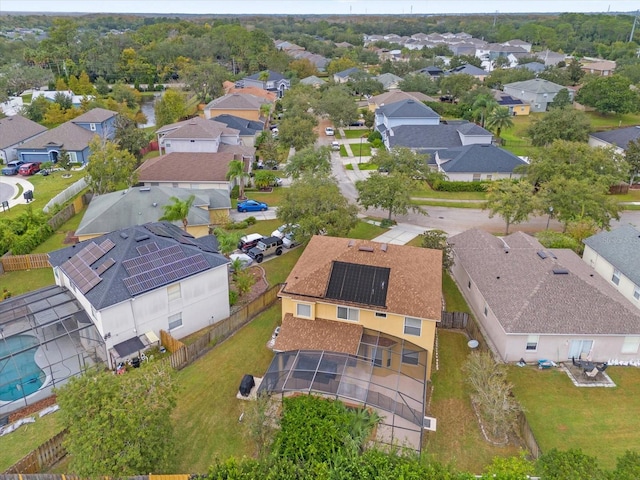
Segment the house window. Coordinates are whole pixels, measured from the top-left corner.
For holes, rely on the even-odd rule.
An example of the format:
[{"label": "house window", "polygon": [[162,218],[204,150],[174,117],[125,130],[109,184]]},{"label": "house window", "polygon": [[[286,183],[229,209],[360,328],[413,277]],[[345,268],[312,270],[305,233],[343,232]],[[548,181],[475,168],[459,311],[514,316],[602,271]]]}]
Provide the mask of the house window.
[{"label": "house window", "polygon": [[95,123],[91,123],[90,126],[90,130],[94,132],[97,130],[96,125]]},{"label": "house window", "polygon": [[179,313],[174,315],[169,316],[168,321],[168,327],[170,331],[178,328],[182,326],[183,325],[182,316],[182,315],[183,314]]},{"label": "house window", "polygon": [[491,179],[492,181],[492,176],[493,175],[489,174],[486,176],[486,180],[490,181]]},{"label": "house window", "polygon": [[611,281],[616,285],[619,285],[621,272],[619,270],[615,269],[614,270]]},{"label": "house window", "polygon": [[307,304],[302,304],[298,303],[296,306],[296,316],[301,317],[305,317],[310,318],[311,316],[311,305]]},{"label": "house window", "polygon": [[593,344],[593,340],[573,340],[570,342],[570,346],[568,358],[577,358],[581,357],[586,358],[592,350]]},{"label": "house window", "polygon": [[171,147],[171,142],[169,141],[165,141],[164,144],[165,148],[167,147]]},{"label": "house window", "polygon": [[539,340],[539,336],[537,335],[529,335],[527,339],[526,347],[526,351],[537,351],[537,348]]},{"label": "house window", "polygon": [[172,182],[172,187],[174,188],[178,188],[179,186],[180,185],[176,182]]},{"label": "house window", "polygon": [[170,302],[181,298],[181,286],[178,282],[178,284],[171,285],[167,287],[168,301]]},{"label": "house window", "polygon": [[473,176],[473,181],[475,182],[479,182],[481,179],[481,174],[477,173],[474,173]]},{"label": "house window", "polygon": [[421,336],[421,320],[417,318],[405,317],[404,326],[404,334],[417,336]]},{"label": "house window", "polygon": [[355,321],[359,321],[359,310],[357,309],[346,307],[337,307],[337,318],[345,320]]},{"label": "house window", "polygon": [[639,300],[640,302],[640,287],[635,286],[633,296],[636,300]]},{"label": "house window", "polygon": [[640,336],[625,336],[622,348],[621,353],[626,354],[637,354],[640,346]]},{"label": "house window", "polygon": [[415,351],[410,349],[404,348],[403,347],[402,354],[402,363],[412,365],[418,365],[419,363],[419,351]]},{"label": "house window", "polygon": [[152,182],[151,181],[150,186],[157,186],[155,187],[159,186],[159,182]]},{"label": "house window", "polygon": [[375,316],[381,318],[386,318],[388,314],[380,312],[375,312]]}]

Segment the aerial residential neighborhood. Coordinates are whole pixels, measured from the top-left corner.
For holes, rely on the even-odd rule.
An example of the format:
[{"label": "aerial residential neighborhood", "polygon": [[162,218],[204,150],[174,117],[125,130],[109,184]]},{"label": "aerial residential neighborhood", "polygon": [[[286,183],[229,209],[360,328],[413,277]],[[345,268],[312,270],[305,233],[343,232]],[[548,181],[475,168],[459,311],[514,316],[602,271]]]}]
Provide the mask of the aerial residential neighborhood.
[{"label": "aerial residential neighborhood", "polygon": [[275,2],[267,15],[256,2],[190,13],[191,1],[172,7],[184,13],[134,12],[64,12],[11,9],[0,11],[0,290],[0,474],[126,478],[197,474],[203,478],[399,478],[636,479],[640,463],[640,42],[637,12],[620,0],[607,11],[542,12],[508,13],[477,5],[460,14],[437,14],[399,0],[391,12],[377,13],[331,0],[321,6],[314,0],[279,12],[285,2]]}]

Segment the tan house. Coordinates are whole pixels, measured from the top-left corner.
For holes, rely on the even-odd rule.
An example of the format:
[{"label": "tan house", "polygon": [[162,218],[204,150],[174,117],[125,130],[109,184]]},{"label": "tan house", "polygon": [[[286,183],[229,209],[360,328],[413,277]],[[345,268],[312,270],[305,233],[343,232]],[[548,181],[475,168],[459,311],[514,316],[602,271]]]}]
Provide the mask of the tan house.
[{"label": "tan house", "polygon": [[[263,381],[262,389],[271,393],[300,392],[318,393],[369,406],[380,411],[390,439],[407,441],[419,451],[424,419],[426,384],[430,378],[436,328],[442,309],[442,251],[327,236],[313,236],[279,293],[282,300],[282,325],[272,347],[277,354]],[[282,373],[285,369],[293,370],[289,376]]]},{"label": "tan house", "polygon": [[583,61],[581,65],[581,70],[586,73],[599,76],[609,76],[613,75],[616,67],[616,62],[609,60],[597,60],[595,61]]},{"label": "tan house", "polygon": [[242,93],[231,93],[215,99],[204,107],[204,114],[206,119],[210,119],[217,116],[226,114],[243,118],[248,120],[263,121],[262,105],[266,105],[270,106],[273,103],[263,97],[250,94]]}]

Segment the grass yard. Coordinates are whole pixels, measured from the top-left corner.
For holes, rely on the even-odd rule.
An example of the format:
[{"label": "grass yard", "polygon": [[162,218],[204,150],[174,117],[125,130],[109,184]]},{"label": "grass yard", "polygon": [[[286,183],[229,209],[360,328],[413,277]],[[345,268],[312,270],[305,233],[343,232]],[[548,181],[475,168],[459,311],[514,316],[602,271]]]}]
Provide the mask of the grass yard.
[{"label": "grass yard", "polygon": [[53,413],[41,418],[36,415],[36,422],[32,424],[28,424],[21,427],[13,433],[0,437],[0,473],[20,460],[30,452],[54,436],[63,429],[58,424],[58,413]]},{"label": "grass yard", "polygon": [[6,287],[14,296],[29,292],[55,283],[52,268],[44,268],[42,269],[37,269],[7,272],[0,274],[0,289]]},{"label": "grass yard", "polygon": [[528,421],[543,452],[548,451],[553,448],[564,449],[570,448],[581,449],[584,453],[598,458],[600,467],[611,469],[615,467],[617,457],[622,456],[626,450],[637,450],[640,442],[640,369],[629,367],[611,367],[606,371],[618,387],[614,388],[576,388],[566,374],[558,369],[542,370],[532,367],[520,368],[512,365],[509,370],[509,379],[514,385],[514,394],[525,409]]},{"label": "grass yard", "polygon": [[340,156],[343,157],[347,157],[349,156],[347,152],[346,148],[343,143],[342,145],[341,143],[340,148]]},{"label": "grass yard", "polygon": [[473,314],[467,303],[449,272],[443,272],[443,294],[445,301],[447,311],[465,312],[472,316]]},{"label": "grass yard", "polygon": [[41,210],[49,201],[53,197],[84,176],[84,171],[74,171],[70,172],[63,172],[72,174],[70,178],[62,178],[62,172],[55,172],[47,176],[39,175],[39,174],[28,177],[27,180],[33,184],[34,188],[34,200],[27,205],[23,204],[17,205],[13,207],[8,211],[0,213],[0,218],[14,218],[23,212],[30,206],[33,210],[37,211]]},{"label": "grass yard", "polygon": [[589,118],[593,131],[600,131],[621,128],[640,124],[640,115],[627,114],[619,115],[605,115],[595,112],[586,112],[586,114]]},{"label": "grass yard", "polygon": [[78,228],[86,209],[83,210],[77,213],[66,222],[46,241],[33,250],[31,253],[46,253],[70,246],[63,243],[68,232],[74,231]]},{"label": "grass yard", "polygon": [[411,197],[418,198],[453,200],[476,200],[481,201],[486,199],[486,192],[443,192],[434,190],[429,186],[427,182],[421,182],[419,188],[410,192]]},{"label": "grass yard", "polygon": [[247,373],[262,377],[273,357],[273,353],[265,346],[281,317],[280,305],[277,303],[212,351],[178,373],[178,381],[181,389],[177,406],[173,416],[177,441],[175,473],[193,472],[205,473],[216,458],[225,459],[231,456],[240,457],[253,455],[254,450],[243,424],[237,421],[247,405],[245,401],[236,399],[236,392],[243,375]]},{"label": "grass yard", "polygon": [[367,157],[371,156],[371,145],[367,143],[361,143],[363,144],[355,143],[351,143],[350,146],[354,156],[357,157]]},{"label": "grass yard", "polygon": [[471,407],[468,390],[461,369],[469,353],[466,335],[457,332],[438,329],[439,370],[432,373],[433,388],[430,406],[430,414],[438,419],[437,432],[425,432],[425,444],[423,451],[425,458],[448,464],[459,470],[480,474],[494,457],[505,457],[517,455],[518,449],[514,446],[496,447],[486,442],[482,436],[476,417]]},{"label": "grass yard", "polygon": [[482,209],[484,205],[484,202],[445,201],[443,200],[433,200],[417,199],[413,198],[411,202],[413,205],[428,206],[435,206],[455,208],[463,208]]},{"label": "grass yard", "polygon": [[353,229],[349,231],[348,238],[361,239],[370,240],[388,231],[390,229],[385,228],[363,221],[359,221],[357,225]]},{"label": "grass yard", "polygon": [[359,139],[364,136],[368,137],[371,132],[370,130],[365,128],[363,129],[353,129],[353,130],[344,128],[346,129],[343,129],[344,133],[344,137],[342,138],[351,139]]}]

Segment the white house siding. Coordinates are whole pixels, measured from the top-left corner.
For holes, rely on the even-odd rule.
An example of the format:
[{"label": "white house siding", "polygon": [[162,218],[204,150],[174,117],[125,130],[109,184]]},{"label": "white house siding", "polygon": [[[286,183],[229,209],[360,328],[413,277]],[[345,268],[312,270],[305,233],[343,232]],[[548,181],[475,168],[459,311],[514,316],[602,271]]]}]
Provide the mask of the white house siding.
[{"label": "white house siding", "polygon": [[[513,178],[519,178],[522,176],[520,174],[508,173],[486,173],[482,172],[480,176],[479,180],[495,180]],[[474,181],[474,174],[469,172],[461,172],[445,173],[450,181],[464,181],[469,182]],[[439,170],[443,171],[442,169]]]},{"label": "white house siding", "polygon": [[492,135],[479,136],[473,136],[459,135],[462,145],[463,146],[474,145],[478,144],[479,145],[490,145],[493,139]]},{"label": "white house siding", "polygon": [[604,147],[602,148],[610,147],[614,147],[616,152],[616,153],[623,154],[624,156],[625,150],[621,148],[604,141],[591,136],[589,136],[588,145],[591,147]]},{"label": "white house siding", "polygon": [[153,187],[158,186],[174,188],[197,189],[211,189],[222,190],[227,192],[231,192],[231,187],[229,181],[222,181],[218,182],[205,182],[201,183],[193,182],[144,182],[144,187]]},{"label": "white house siding", "polygon": [[640,309],[640,301],[633,296],[636,288],[640,288],[640,285],[636,285],[627,277],[621,273],[619,276],[620,280],[617,286],[612,280],[615,267],[602,257],[594,250],[590,247],[585,245],[585,249],[583,255],[583,261],[592,267],[600,276],[606,280],[634,305]]},{"label": "white house siding", "polygon": [[189,139],[164,139],[163,142],[165,153],[166,154],[177,152],[200,153],[216,153],[219,148],[219,144],[218,140],[208,139],[195,139],[192,141]]}]

